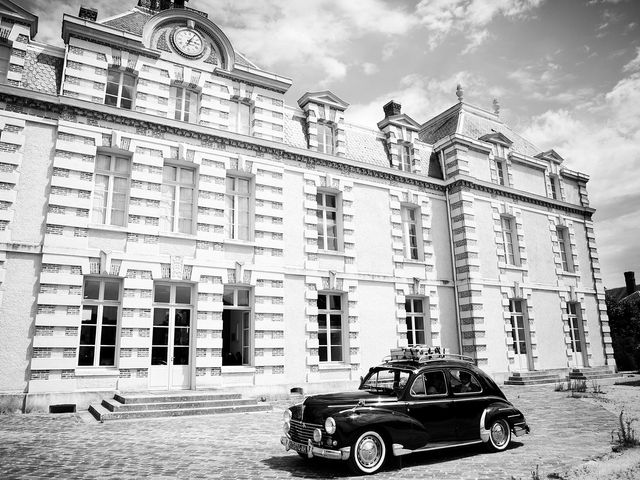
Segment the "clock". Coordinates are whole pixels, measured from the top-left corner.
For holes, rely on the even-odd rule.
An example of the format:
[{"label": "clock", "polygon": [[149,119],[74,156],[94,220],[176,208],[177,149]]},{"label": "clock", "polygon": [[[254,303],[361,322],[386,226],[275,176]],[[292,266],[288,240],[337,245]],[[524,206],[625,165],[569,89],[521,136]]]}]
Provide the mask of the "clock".
[{"label": "clock", "polygon": [[172,38],[175,48],[182,54],[188,57],[198,57],[204,50],[204,41],[201,35],[197,31],[192,28],[187,27],[183,27],[174,31]]}]

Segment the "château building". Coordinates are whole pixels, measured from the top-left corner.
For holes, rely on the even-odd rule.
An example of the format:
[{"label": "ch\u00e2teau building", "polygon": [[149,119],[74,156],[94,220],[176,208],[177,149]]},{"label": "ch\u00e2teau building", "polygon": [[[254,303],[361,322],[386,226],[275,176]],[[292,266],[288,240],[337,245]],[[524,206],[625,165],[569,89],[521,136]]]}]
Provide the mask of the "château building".
[{"label": "ch\u00e2teau building", "polygon": [[355,126],[349,122],[349,104],[332,91],[307,92],[292,106],[283,102],[292,80],[263,69],[234,49],[232,42],[205,12],[186,7],[181,0],[140,0],[119,16],[98,19],[98,11],[83,7],[77,16],[64,14],[61,26],[64,48],[37,42],[38,18],[10,0],[0,2],[0,403],[20,403],[27,411],[62,402],[80,405],[115,391],[230,389],[275,396],[298,386],[310,392],[352,385],[393,348],[421,343],[469,356],[501,382],[515,373],[545,372],[564,377],[571,368],[615,367],[587,188],[588,175],[568,169],[556,151],[542,151],[504,124],[495,105],[491,111],[465,103],[461,89],[458,103],[430,120],[415,121],[394,100],[381,107],[378,125]]}]

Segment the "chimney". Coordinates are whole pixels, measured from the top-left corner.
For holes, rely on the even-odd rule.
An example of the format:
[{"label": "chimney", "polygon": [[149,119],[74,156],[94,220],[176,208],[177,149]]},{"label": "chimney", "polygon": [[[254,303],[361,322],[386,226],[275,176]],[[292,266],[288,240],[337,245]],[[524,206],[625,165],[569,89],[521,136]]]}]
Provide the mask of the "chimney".
[{"label": "chimney", "polygon": [[634,272],[630,271],[626,272],[624,272],[626,288],[626,294],[629,295],[635,292],[636,290],[635,277]]},{"label": "chimney", "polygon": [[187,0],[174,0],[174,8],[185,8],[185,1]]},{"label": "chimney", "polygon": [[401,113],[401,104],[398,103],[393,100],[383,106],[383,109],[385,114],[385,118],[387,118],[391,116],[400,115]]},{"label": "chimney", "polygon": [[84,19],[95,22],[97,19],[98,14],[98,10],[96,9],[83,6],[81,6],[80,9],[78,16],[83,19]]}]

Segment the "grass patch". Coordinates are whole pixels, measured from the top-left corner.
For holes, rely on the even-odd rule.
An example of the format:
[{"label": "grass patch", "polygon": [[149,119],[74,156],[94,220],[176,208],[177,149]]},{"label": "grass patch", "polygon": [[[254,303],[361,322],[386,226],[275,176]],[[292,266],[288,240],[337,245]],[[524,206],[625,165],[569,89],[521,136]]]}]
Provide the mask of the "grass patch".
[{"label": "grass patch", "polygon": [[627,419],[624,415],[624,411],[621,411],[619,418],[619,425],[617,431],[612,432],[612,442],[614,443],[613,450],[618,451],[629,448],[640,447],[640,440],[637,436],[635,430],[632,426],[633,422],[637,419]]}]

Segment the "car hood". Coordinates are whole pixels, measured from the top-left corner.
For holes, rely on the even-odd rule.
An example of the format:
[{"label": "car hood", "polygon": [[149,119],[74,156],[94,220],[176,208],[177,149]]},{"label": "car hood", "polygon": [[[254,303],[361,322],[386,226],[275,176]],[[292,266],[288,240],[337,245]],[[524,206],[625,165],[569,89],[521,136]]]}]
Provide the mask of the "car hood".
[{"label": "car hood", "polygon": [[[303,410],[303,422],[322,424],[325,418],[340,411],[358,406],[360,406],[385,408],[386,405],[397,404],[398,398],[394,395],[382,395],[378,392],[374,392],[363,390],[335,393],[311,396],[304,400],[301,410]],[[299,416],[294,414],[294,418],[299,418]]]}]

